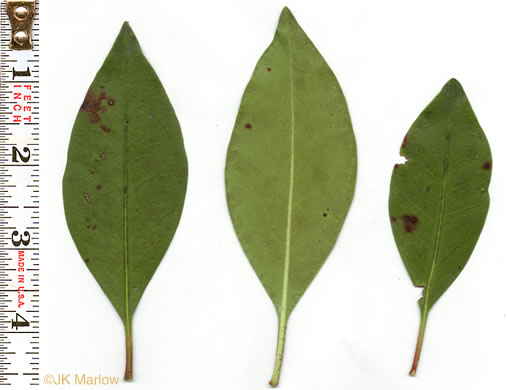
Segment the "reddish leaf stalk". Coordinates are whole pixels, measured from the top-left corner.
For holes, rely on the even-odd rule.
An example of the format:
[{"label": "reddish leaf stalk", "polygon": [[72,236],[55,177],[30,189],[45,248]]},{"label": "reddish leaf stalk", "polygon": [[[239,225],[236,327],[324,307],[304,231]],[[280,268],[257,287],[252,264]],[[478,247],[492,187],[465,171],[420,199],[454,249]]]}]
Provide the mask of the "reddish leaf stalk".
[{"label": "reddish leaf stalk", "polygon": [[126,327],[126,365],[124,379],[126,381],[132,381],[133,367],[133,351],[132,334],[129,326],[128,330]]},{"label": "reddish leaf stalk", "polygon": [[427,320],[428,313],[422,312],[421,320],[420,325],[417,341],[414,358],[412,366],[409,375],[414,376],[416,375],[416,373],[421,353],[424,338]]}]

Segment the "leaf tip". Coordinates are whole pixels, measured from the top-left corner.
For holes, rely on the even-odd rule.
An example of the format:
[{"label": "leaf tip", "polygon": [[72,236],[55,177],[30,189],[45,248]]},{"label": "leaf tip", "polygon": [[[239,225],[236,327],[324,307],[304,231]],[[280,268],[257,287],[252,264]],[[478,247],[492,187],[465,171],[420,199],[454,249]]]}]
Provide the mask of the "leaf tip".
[{"label": "leaf tip", "polygon": [[459,81],[455,78],[452,78],[446,83],[452,85],[456,85],[460,86],[461,85]]},{"label": "leaf tip", "polygon": [[122,25],[121,32],[132,32],[132,30],[128,21],[124,21],[124,23]]},{"label": "leaf tip", "polygon": [[295,20],[295,19],[290,9],[286,6],[285,6],[282,11],[281,13],[280,20]]},{"label": "leaf tip", "polygon": [[463,88],[461,84],[457,79],[453,78],[451,78],[445,85],[443,88],[443,92],[452,94],[454,95],[463,94],[464,92]]},{"label": "leaf tip", "polygon": [[112,52],[116,51],[121,53],[125,56],[129,57],[134,55],[138,52],[140,52],[140,47],[135,34],[130,25],[128,21],[124,21],[124,22],[112,48]]},{"label": "leaf tip", "polygon": [[125,36],[129,38],[129,39],[133,38],[136,39],[134,32],[131,27],[128,21],[124,21],[124,22],[120,31],[120,36]]}]

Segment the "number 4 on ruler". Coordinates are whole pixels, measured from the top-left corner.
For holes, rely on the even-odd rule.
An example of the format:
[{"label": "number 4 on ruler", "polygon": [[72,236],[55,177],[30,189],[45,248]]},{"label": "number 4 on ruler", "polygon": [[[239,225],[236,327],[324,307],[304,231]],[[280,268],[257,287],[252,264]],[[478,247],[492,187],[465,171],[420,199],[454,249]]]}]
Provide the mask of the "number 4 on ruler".
[{"label": "number 4 on ruler", "polygon": [[12,328],[14,328],[18,331],[18,327],[28,327],[30,324],[31,323],[24,318],[24,317],[17,313],[16,314],[16,320],[11,320]]}]

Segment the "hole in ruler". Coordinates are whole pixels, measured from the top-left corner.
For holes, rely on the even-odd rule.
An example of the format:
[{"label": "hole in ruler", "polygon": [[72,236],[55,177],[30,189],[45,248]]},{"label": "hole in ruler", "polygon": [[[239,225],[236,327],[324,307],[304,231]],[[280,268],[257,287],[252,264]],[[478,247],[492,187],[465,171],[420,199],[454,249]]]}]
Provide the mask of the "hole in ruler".
[{"label": "hole in ruler", "polygon": [[19,31],[14,34],[14,41],[15,39],[16,43],[21,44],[26,43],[28,40],[28,36],[25,31]]},{"label": "hole in ruler", "polygon": [[26,18],[28,14],[28,10],[26,7],[20,6],[15,9],[15,16],[19,19],[24,19]]}]

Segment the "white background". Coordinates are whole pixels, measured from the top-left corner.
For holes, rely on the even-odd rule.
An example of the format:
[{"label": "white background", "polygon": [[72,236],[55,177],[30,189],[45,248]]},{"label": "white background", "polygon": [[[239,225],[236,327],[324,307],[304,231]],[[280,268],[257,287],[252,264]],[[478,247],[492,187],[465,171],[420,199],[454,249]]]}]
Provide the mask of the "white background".
[{"label": "white background", "polygon": [[[508,64],[506,6],[504,1],[432,0],[285,1],[273,0],[116,1],[92,0],[68,1],[46,0],[41,3],[42,97],[42,214],[41,375],[65,373],[124,377],[124,334],[120,319],[80,258],[66,226],[62,203],[61,184],[72,125],[87,88],[106,56],[124,20],[129,20],[145,53],[163,83],[181,123],[189,164],[189,184],[181,222],[170,248],[144,294],[134,317],[135,383],[116,386],[133,389],[262,389],[268,386],[275,355],[277,322],[275,311],[242,250],[234,232],[226,206],[224,180],[226,150],[243,91],[261,54],[272,40],[281,9],[287,4],[336,74],[348,102],[358,146],[358,177],[355,197],[337,245],[290,317],[280,388],[296,390],[353,389],[506,389],[508,385],[508,293],[505,285],[508,268],[505,253],[507,210],[507,152]],[[431,311],[419,371],[415,378],[408,377],[419,324],[418,298],[421,293],[410,281],[393,240],[388,215],[389,181],[402,138],[416,117],[452,76],[461,82],[489,140],[494,158],[490,210],[482,235],[466,268]]]}]

